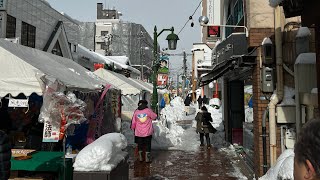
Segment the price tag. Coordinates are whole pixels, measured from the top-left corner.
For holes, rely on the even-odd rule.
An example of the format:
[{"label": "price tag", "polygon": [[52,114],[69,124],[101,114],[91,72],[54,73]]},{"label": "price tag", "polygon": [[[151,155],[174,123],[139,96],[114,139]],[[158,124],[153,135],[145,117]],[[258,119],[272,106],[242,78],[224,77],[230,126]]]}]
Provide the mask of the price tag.
[{"label": "price tag", "polygon": [[28,99],[9,99],[9,102],[8,107],[28,107]]}]

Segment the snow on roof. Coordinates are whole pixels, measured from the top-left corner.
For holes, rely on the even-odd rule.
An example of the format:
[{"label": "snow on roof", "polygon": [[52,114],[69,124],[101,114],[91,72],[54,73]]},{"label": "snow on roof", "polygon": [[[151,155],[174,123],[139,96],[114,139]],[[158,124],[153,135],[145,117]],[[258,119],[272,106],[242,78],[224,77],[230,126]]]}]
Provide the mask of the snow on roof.
[{"label": "snow on roof", "polygon": [[316,53],[301,53],[297,58],[295,64],[315,64],[316,62]]},{"label": "snow on roof", "polygon": [[299,38],[309,36],[311,35],[311,33],[308,27],[300,27],[297,33],[296,38]]},{"label": "snow on roof", "polygon": [[273,7],[275,7],[279,5],[283,0],[269,0],[269,5]]}]

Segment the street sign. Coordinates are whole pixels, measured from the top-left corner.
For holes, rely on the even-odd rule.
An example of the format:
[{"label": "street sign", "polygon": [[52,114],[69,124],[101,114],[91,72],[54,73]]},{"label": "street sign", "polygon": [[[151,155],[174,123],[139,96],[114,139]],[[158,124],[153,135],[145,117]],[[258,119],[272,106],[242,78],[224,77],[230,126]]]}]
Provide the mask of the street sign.
[{"label": "street sign", "polygon": [[157,87],[158,89],[162,89],[166,88],[168,80],[168,74],[158,74],[157,79]]}]

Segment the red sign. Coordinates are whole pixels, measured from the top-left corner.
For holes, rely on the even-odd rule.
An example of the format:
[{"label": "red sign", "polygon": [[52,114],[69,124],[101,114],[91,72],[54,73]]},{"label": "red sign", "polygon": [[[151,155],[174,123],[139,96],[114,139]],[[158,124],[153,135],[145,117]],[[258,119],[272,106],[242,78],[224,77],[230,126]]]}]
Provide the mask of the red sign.
[{"label": "red sign", "polygon": [[158,74],[157,79],[157,88],[161,89],[166,88],[168,80],[168,74]]},{"label": "red sign", "polygon": [[220,36],[220,27],[218,26],[208,26],[208,37],[213,36],[221,37]]},{"label": "red sign", "polygon": [[100,68],[104,68],[104,64],[98,63],[94,63],[94,70],[96,70]]}]

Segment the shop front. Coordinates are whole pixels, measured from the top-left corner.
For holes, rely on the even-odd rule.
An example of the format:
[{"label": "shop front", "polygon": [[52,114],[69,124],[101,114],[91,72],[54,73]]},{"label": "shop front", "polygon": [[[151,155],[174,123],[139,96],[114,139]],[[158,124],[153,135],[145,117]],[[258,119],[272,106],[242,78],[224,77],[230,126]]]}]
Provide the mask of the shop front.
[{"label": "shop front", "polygon": [[243,145],[243,129],[245,120],[244,99],[244,82],[252,76],[252,69],[256,62],[256,49],[254,49],[250,52],[248,52],[247,40],[244,33],[233,33],[219,44],[216,47],[213,55],[215,64],[213,65],[213,69],[206,75],[200,78],[199,85],[202,86],[208,84],[214,80],[220,79],[222,83],[222,96],[223,116],[225,131],[225,136],[227,141],[233,144]]}]

